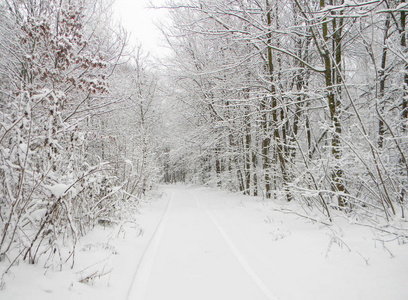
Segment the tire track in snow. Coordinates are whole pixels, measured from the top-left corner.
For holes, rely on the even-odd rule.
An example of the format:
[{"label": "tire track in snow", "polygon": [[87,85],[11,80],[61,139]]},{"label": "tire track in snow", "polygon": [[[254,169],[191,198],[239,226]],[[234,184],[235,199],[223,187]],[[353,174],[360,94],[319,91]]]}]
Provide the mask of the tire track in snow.
[{"label": "tire track in snow", "polygon": [[156,229],[148,243],[145,249],[134,274],[131,284],[128,291],[126,299],[142,300],[145,299],[148,285],[152,270],[155,259],[163,233],[165,227],[168,219],[168,213],[171,207],[172,202],[174,197],[174,192],[172,192],[162,216]]},{"label": "tire track in snow", "polygon": [[240,264],[249,276],[260,289],[268,299],[273,300],[277,300],[279,299],[268,287],[263,281],[256,273],[245,258],[231,240],[225,231],[222,227],[218,222],[212,213],[206,208],[202,207],[197,197],[192,192],[191,194],[196,201],[198,207],[202,209],[211,220],[220,233],[226,243]]}]

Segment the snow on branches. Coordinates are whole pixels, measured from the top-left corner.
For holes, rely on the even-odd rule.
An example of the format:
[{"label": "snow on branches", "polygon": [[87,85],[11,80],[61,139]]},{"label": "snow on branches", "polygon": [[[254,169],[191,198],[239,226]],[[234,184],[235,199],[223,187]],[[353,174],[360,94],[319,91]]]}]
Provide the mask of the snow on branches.
[{"label": "snow on branches", "polygon": [[[103,37],[96,4],[80,0],[68,1],[44,0],[25,2],[15,0],[0,4],[0,61],[0,193],[0,260],[7,258],[12,265],[19,257],[36,264],[40,256],[48,253],[50,259],[58,255],[61,264],[70,258],[74,259],[75,244],[79,236],[83,234],[101,218],[117,218],[115,206],[120,206],[120,186],[111,166],[102,162],[98,156],[92,154],[92,148],[88,142],[91,125],[97,120],[91,113],[101,107],[106,107],[111,99],[101,101],[101,94],[108,94],[108,80],[120,56],[124,41],[119,38],[107,38],[108,32]],[[60,250],[61,242],[69,240],[72,248],[71,254],[64,258]]]}]

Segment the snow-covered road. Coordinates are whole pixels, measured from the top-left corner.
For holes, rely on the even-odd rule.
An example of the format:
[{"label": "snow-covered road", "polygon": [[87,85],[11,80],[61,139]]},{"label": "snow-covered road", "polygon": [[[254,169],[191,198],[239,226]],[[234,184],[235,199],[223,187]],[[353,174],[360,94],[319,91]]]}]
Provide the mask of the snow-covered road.
[{"label": "snow-covered road", "polygon": [[[22,262],[3,277],[5,284],[0,292],[0,299],[63,300],[69,299],[104,300],[120,299],[137,300],[175,300],[192,299],[221,300],[238,299],[253,300],[257,299],[304,300],[359,300],[408,299],[408,244],[404,239],[385,242],[385,237],[366,228],[354,225],[343,218],[335,217],[335,223],[328,227],[291,214],[284,214],[276,210],[291,209],[300,214],[305,207],[279,200],[265,200],[213,189],[176,185],[162,187],[163,197],[142,200],[139,207],[141,214],[136,215],[137,223],[128,222],[110,227],[98,226],[78,242],[74,269],[65,264],[62,273],[54,265],[45,270],[42,263],[35,266]],[[90,276],[93,274],[107,274],[102,276]],[[86,277],[93,277],[84,283]]]},{"label": "snow-covered road", "polygon": [[273,293],[256,273],[228,236],[226,232],[206,206],[206,202],[198,199],[193,190],[185,189],[173,189],[166,209],[159,225],[140,263],[132,286],[129,292],[128,299],[234,299],[277,299]]},{"label": "snow-covered road", "polygon": [[[404,284],[408,281],[408,258],[406,245],[398,246],[396,242],[384,245],[367,229],[351,225],[340,219],[331,227],[322,226],[292,215],[287,215],[274,211],[280,205],[285,206],[289,203],[274,201],[263,201],[259,199],[223,192],[212,189],[181,186],[169,186],[165,188],[167,196],[167,206],[157,227],[135,274],[127,299],[209,299],[213,300],[238,299],[406,299],[408,292]],[[292,203],[291,208],[296,209]]]}]

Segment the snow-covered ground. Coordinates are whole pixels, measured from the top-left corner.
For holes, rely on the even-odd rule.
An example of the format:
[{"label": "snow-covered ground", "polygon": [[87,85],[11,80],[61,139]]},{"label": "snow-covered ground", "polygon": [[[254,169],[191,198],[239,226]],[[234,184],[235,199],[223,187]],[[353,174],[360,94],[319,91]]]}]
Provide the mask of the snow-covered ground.
[{"label": "snow-covered ground", "polygon": [[[66,266],[62,272],[21,263],[2,278],[6,285],[0,293],[0,299],[209,299],[408,299],[408,244],[399,245],[397,240],[385,243],[368,229],[349,224],[344,220],[338,220],[330,227],[317,224],[291,214],[283,214],[274,210],[286,204],[233,194],[211,189],[180,186],[167,186],[161,199],[141,204],[138,225],[126,223],[121,227],[98,228],[81,240],[74,270]],[[87,283],[87,276],[93,277]]]}]

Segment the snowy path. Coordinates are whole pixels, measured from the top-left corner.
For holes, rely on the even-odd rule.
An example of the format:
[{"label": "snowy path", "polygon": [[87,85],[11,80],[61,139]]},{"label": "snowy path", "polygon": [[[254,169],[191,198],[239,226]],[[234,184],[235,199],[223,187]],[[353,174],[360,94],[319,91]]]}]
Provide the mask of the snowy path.
[{"label": "snowy path", "polygon": [[[219,191],[212,189],[181,186],[166,186],[166,191],[168,202],[158,226],[146,228],[152,238],[137,269],[127,299],[131,300],[178,299],[209,299],[213,300],[238,299],[314,299],[408,299],[408,289],[404,286],[408,279],[408,255],[406,246],[400,246],[396,243],[384,245],[367,229],[350,225],[340,218],[333,227],[320,226],[304,219],[274,211],[280,205],[289,205],[285,202],[273,201],[264,202],[259,199]],[[149,215],[143,215],[144,220],[149,220]]]},{"label": "snowy path", "polygon": [[[408,242],[396,240],[384,243],[384,237],[337,217],[333,226],[323,226],[293,215],[276,212],[280,208],[290,208],[302,214],[302,209],[298,204],[245,196],[213,189],[178,185],[163,187],[164,193],[162,197],[142,201],[139,206],[141,213],[136,216],[138,225],[131,222],[112,227],[98,226],[79,241],[74,270],[66,265],[61,273],[57,268],[44,269],[42,264],[34,266],[22,262],[2,278],[7,285],[0,292],[0,299],[25,300],[66,300],[70,299],[97,300],[127,299],[132,300],[190,300],[269,299],[292,300],[381,300],[385,299],[408,300]],[[82,279],[96,271],[103,272],[108,270],[108,274],[86,283],[80,283]],[[0,267],[8,266],[0,262]]]},{"label": "snowy path", "polygon": [[249,264],[211,212],[201,204],[194,192],[187,189],[173,190],[162,219],[140,263],[127,299],[245,299],[277,299],[266,285]]}]

